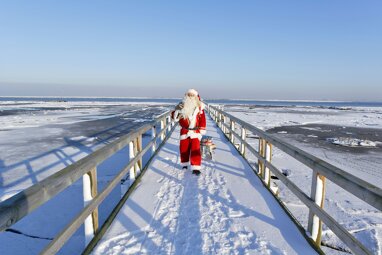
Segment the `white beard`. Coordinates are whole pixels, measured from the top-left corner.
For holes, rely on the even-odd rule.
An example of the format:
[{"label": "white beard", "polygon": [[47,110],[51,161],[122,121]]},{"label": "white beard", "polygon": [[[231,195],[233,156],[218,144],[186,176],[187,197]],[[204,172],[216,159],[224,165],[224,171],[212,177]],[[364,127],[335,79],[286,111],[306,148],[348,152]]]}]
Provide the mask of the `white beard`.
[{"label": "white beard", "polygon": [[195,111],[195,109],[199,107],[199,101],[197,97],[191,97],[185,96],[183,100],[183,104],[184,104],[182,111],[182,115],[186,118],[190,120],[191,120]]}]

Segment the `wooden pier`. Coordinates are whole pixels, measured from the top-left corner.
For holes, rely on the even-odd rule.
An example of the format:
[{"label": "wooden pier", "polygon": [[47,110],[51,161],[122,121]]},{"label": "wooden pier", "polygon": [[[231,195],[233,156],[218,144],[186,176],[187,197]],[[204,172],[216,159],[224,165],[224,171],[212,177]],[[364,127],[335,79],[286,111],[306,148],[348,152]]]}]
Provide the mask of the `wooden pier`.
[{"label": "wooden pier", "polygon": [[[373,254],[366,247],[326,212],[324,208],[326,178],[368,204],[382,211],[382,190],[332,165],[225,112],[219,106],[207,105],[207,111],[211,117],[208,124],[209,130],[217,144],[216,157],[221,158],[222,171],[218,171],[217,165],[210,162],[206,162],[207,183],[188,184],[183,173],[177,169],[177,132],[172,132],[178,128],[171,120],[168,112],[138,129],[133,131],[27,189],[0,203],[0,230],[4,231],[64,190],[82,177],[83,181],[83,197],[85,206],[81,212],[42,250],[40,254],[56,254],[78,229],[83,225],[85,230],[85,241],[83,253],[96,252],[112,239],[121,234],[118,226],[123,220],[121,215],[126,218],[136,213],[133,209],[139,207],[149,220],[126,224],[125,232],[143,236],[145,244],[165,252],[176,254],[183,246],[169,237],[162,238],[168,240],[169,250],[161,250],[153,245],[154,241],[143,231],[156,222],[155,206],[158,201],[157,195],[165,183],[178,180],[173,188],[186,192],[185,185],[193,185],[197,190],[200,184],[205,188],[208,182],[218,184],[218,178],[232,180],[221,187],[232,195],[247,192],[253,192],[253,201],[240,201],[237,206],[241,207],[248,218],[246,232],[275,245],[279,245],[289,254],[309,254],[322,253],[321,246],[322,225],[324,224],[355,254]],[[307,194],[288,178],[282,174],[280,170],[272,164],[272,150],[274,146],[312,169],[311,193]],[[304,229],[277,197],[277,189],[272,185],[271,176],[275,176],[309,208],[308,228]],[[128,145],[130,162],[100,191],[97,187],[97,167],[108,158]],[[121,187],[122,198],[107,220],[100,225],[98,221],[98,208],[115,187]],[[231,224],[238,229],[245,225],[240,217],[231,212],[227,217]],[[177,220],[181,219],[182,210],[191,210],[186,206],[182,209],[181,196],[174,203],[179,205],[178,216],[172,219],[170,214],[168,220],[173,220],[175,225],[182,225]],[[258,148],[251,147],[246,138],[249,131],[260,139]],[[238,197],[219,201],[224,209],[232,212],[232,201],[241,197]],[[255,166],[247,161],[249,152],[259,160]],[[141,136],[150,134],[151,140],[143,146]],[[176,160],[167,162],[167,169],[158,169],[167,158]],[[256,233],[256,229],[263,229],[268,224],[269,233]],[[145,186],[156,187],[151,195],[145,192]],[[150,160],[143,166],[142,156],[150,154]],[[282,233],[281,228],[288,224],[289,233]],[[202,227],[198,231],[202,237],[206,230]],[[198,205],[200,200],[194,200],[191,204]],[[207,195],[201,188],[198,194]],[[141,244],[141,251],[145,251],[145,246]],[[199,237],[200,246],[204,239]]]}]

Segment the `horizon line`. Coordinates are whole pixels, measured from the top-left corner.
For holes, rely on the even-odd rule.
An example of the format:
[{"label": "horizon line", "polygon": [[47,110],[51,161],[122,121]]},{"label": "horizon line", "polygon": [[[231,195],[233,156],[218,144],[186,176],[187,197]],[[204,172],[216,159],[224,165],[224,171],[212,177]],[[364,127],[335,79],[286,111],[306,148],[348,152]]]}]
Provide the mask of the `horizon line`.
[{"label": "horizon line", "polygon": [[[233,98],[201,98],[207,100],[214,100],[243,101],[253,101],[276,102],[335,102],[339,103],[344,102],[342,103],[353,102],[369,102],[382,103],[382,101],[368,100],[362,100],[358,101],[350,100],[337,100],[315,99],[311,100],[299,99],[263,99]],[[0,98],[71,98],[88,99],[86,98],[93,99],[101,98],[120,99],[180,99],[183,97],[132,97],[110,96],[0,96]]]}]

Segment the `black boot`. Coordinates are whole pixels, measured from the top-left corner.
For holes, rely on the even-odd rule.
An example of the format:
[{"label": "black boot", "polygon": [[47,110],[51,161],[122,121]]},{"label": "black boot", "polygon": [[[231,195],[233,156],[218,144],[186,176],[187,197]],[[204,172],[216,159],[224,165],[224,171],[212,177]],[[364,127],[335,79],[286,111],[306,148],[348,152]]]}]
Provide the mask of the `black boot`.
[{"label": "black boot", "polygon": [[200,175],[201,171],[200,173],[200,170],[194,170],[193,169],[192,174],[198,175],[196,176]]},{"label": "black boot", "polygon": [[187,170],[189,168],[186,166],[184,166],[183,165],[182,170]]}]

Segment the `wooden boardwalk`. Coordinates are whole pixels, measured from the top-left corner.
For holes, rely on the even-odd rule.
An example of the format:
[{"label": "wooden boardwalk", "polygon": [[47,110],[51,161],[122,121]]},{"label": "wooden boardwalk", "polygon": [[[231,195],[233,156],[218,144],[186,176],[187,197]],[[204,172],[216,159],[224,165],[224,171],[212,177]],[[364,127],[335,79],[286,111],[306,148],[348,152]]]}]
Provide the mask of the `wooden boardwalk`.
[{"label": "wooden boardwalk", "polygon": [[[208,135],[212,136],[217,147],[213,160],[204,161],[202,175],[197,177],[186,171],[180,169],[178,147],[179,128],[173,125],[169,111],[103,147],[0,203],[0,232],[7,230],[82,178],[83,192],[76,192],[75,196],[80,196],[84,203],[83,209],[64,226],[52,239],[39,244],[38,249],[44,247],[40,254],[57,254],[67,243],[70,238],[79,238],[84,241],[84,248],[77,242],[77,253],[114,254],[312,254],[317,252],[310,244],[320,248],[323,224],[339,238],[354,254],[374,254],[366,246],[324,209],[326,179],[378,210],[382,211],[382,189],[373,185],[266,132],[224,111],[221,106],[207,105],[207,111],[215,122],[208,120]],[[267,187],[271,187],[271,175],[276,176],[309,210],[307,230],[298,228]],[[272,150],[274,146],[312,170],[311,194],[306,194],[293,180],[286,177],[272,162]],[[129,160],[102,189],[98,189],[98,168],[109,158],[124,148],[128,149]],[[98,208],[112,191],[119,188],[123,197],[104,223],[99,221]],[[245,159],[248,151],[258,159],[258,168],[255,173]],[[258,149],[247,142],[247,132],[259,139]],[[143,164],[143,157],[150,157],[150,165]],[[78,231],[83,224],[85,230],[83,234]],[[307,242],[305,232],[311,236]],[[233,146],[239,143],[239,151]]]},{"label": "wooden boardwalk", "polygon": [[208,119],[207,127],[208,135],[213,137],[214,142],[217,146],[213,160],[203,162],[202,175],[196,177],[189,172],[180,169],[178,147],[179,126],[173,133],[150,164],[142,179],[122,208],[108,230],[93,251],[93,254],[134,254],[138,253],[155,254],[317,254],[294,223],[272,195],[264,186],[247,162],[227,139],[212,120]]}]

